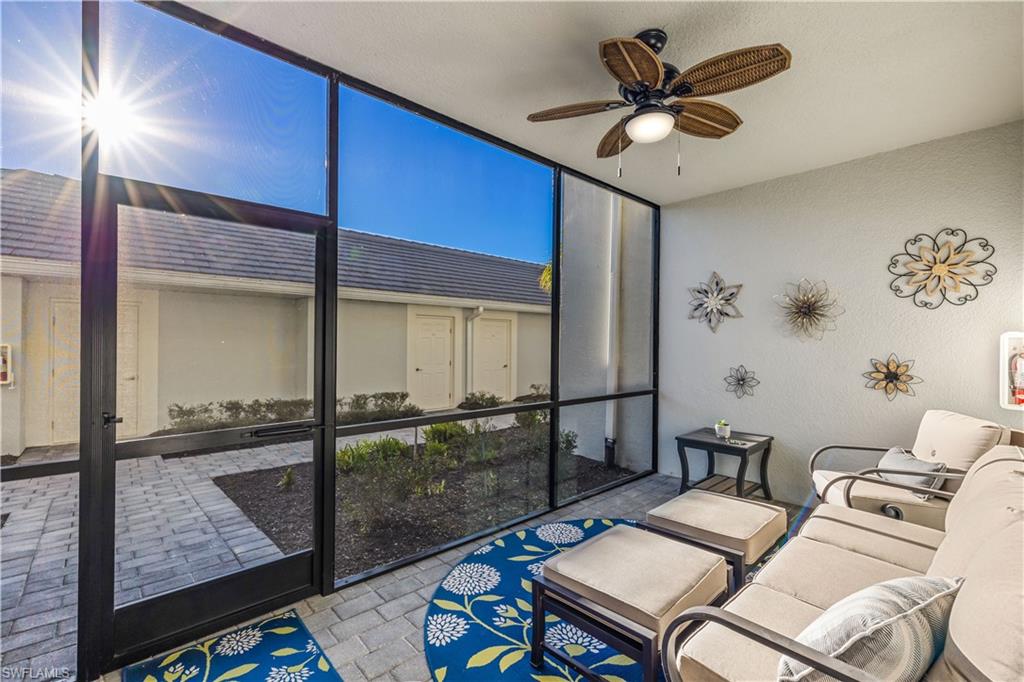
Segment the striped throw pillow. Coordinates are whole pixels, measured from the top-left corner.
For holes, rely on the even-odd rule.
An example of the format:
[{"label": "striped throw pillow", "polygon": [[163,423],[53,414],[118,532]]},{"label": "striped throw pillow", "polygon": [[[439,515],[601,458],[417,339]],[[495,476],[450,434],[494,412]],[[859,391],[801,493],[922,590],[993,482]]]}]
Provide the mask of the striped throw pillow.
[{"label": "striped throw pillow", "polygon": [[[870,586],[844,598],[825,611],[795,639],[802,643],[865,671],[877,679],[898,682],[918,682],[944,647],[950,612],[963,578],[955,579],[925,576],[916,576],[893,579]],[[791,658],[783,656],[778,666],[778,680],[785,682],[817,682],[831,679],[827,675]]]}]

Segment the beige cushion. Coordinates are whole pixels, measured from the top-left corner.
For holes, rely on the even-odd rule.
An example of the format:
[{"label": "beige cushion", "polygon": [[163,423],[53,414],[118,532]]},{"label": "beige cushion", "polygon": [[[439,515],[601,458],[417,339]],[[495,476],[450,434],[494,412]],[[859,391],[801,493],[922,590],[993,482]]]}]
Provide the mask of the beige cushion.
[{"label": "beige cushion", "polygon": [[[851,501],[854,508],[882,515],[882,507],[888,504],[894,504],[903,511],[905,521],[935,529],[943,530],[948,501],[937,497],[922,500],[911,492],[869,481],[858,481],[852,489]],[[844,480],[829,489],[827,497],[824,501],[830,504],[845,505],[844,490],[852,482]],[[824,490],[828,482],[845,473],[825,470],[818,470],[813,473],[813,482],[819,494]]]},{"label": "beige cushion", "polygon": [[[716,624],[708,624],[703,626],[680,647],[676,660],[682,679],[688,682],[710,680],[749,681],[774,680],[781,654]],[[822,609],[816,608],[787,595],[756,584],[750,584],[738,592],[725,606],[726,610],[787,636],[794,638],[822,613]]]},{"label": "beige cushion", "polygon": [[956,508],[955,522],[937,551],[927,572],[931,575],[953,576],[964,575],[968,565],[979,550],[989,539],[1011,524],[1021,524],[1024,519],[1024,462],[994,462],[979,471],[969,485],[956,495],[960,499]]},{"label": "beige cushion", "polygon": [[784,509],[765,503],[694,489],[676,497],[648,512],[646,517],[649,524],[743,552],[746,563],[753,563],[772,547],[787,531],[786,513]]},{"label": "beige cushion", "polygon": [[[993,422],[943,410],[927,410],[922,418],[914,445],[912,449],[916,457],[923,460],[930,459],[945,462],[949,469],[965,471],[980,457],[996,445],[1010,442],[1010,429]],[[959,486],[958,482],[947,481],[942,488],[955,491]]]},{"label": "beige cushion", "polygon": [[661,634],[674,617],[688,607],[709,604],[726,590],[727,568],[722,557],[662,536],[626,525],[618,525],[569,550],[549,559],[543,565],[544,577],[575,592],[597,604]]},{"label": "beige cushion", "polygon": [[979,494],[984,494],[985,487],[1001,479],[1006,471],[1019,467],[1019,463],[1024,462],[1024,449],[1014,446],[1004,445],[994,447],[977,460],[967,472],[960,489],[949,505],[946,518],[947,530],[958,524],[962,511],[969,508],[973,499]]},{"label": "beige cushion", "polygon": [[772,558],[754,578],[755,583],[792,596],[817,608],[826,609],[843,598],[867,586],[894,578],[920,574],[906,568],[865,556],[828,544],[797,536],[788,542],[780,552]]},{"label": "beige cushion", "polygon": [[800,536],[828,544],[923,573],[928,569],[937,548],[945,536],[942,531],[860,510],[832,504],[824,504],[818,506],[800,530]]},{"label": "beige cushion", "polygon": [[1024,523],[1018,521],[987,538],[966,567],[964,583],[953,605],[945,650],[926,677],[929,681],[950,680],[1024,680]]}]

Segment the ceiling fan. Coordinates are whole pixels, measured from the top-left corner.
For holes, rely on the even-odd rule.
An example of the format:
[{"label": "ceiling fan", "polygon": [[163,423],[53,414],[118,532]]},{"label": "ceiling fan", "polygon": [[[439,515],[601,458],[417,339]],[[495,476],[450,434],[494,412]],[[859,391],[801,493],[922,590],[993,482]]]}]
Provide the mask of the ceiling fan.
[{"label": "ceiling fan", "polygon": [[664,139],[675,129],[694,136],[719,139],[735,131],[743,121],[729,108],[715,102],[696,98],[733,91],[765,80],[789,68],[791,61],[791,53],[781,44],[756,46],[725,53],[704,61],[682,72],[672,64],[661,61],[658,56],[668,41],[667,33],[660,29],[647,29],[630,38],[613,38],[600,42],[599,55],[607,71],[619,82],[618,91],[621,99],[593,101],[561,106],[530,114],[527,118],[532,122],[550,121],[633,107],[635,112],[624,117],[607,132],[598,145],[597,158],[607,158],[627,148],[632,142],[649,143]]}]

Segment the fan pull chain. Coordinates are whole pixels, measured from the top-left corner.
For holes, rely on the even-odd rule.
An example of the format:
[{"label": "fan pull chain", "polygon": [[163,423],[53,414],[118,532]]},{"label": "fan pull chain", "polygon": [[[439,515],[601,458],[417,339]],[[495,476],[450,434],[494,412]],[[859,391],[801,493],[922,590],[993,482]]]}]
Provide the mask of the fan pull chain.
[{"label": "fan pull chain", "polygon": [[677,176],[681,176],[681,143],[680,139],[682,134],[677,132]]},{"label": "fan pull chain", "polygon": [[618,162],[617,177],[622,179],[622,133],[620,132],[618,139]]}]

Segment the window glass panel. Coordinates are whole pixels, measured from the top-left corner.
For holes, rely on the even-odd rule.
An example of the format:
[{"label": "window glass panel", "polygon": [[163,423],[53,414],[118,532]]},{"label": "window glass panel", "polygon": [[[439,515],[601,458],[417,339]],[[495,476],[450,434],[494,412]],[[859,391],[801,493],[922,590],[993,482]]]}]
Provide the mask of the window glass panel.
[{"label": "window glass panel", "polygon": [[550,381],[550,294],[541,277],[550,261],[552,236],[552,169],[356,91],[340,88],[338,395],[346,409],[391,398],[392,394],[405,395],[403,417],[423,411],[490,407],[515,401],[546,398]]},{"label": "window glass panel", "polygon": [[119,265],[117,348],[117,410],[124,421],[116,427],[119,440],[298,420],[312,418],[314,327],[315,240],[314,235],[121,206],[118,211]]},{"label": "window glass panel", "polygon": [[0,429],[0,452],[5,467],[78,458],[80,346],[80,152],[81,5],[77,3],[0,2],[0,53],[3,85],[0,95],[0,146],[4,152],[0,181]]},{"label": "window glass panel", "polygon": [[653,404],[651,395],[632,398],[583,404],[559,408],[558,497],[560,502],[633,474],[649,470],[652,462],[652,432]]},{"label": "window glass panel", "polygon": [[653,209],[570,175],[564,175],[561,272],[560,398],[596,396],[651,388],[652,260]]},{"label": "window glass panel", "polygon": [[444,422],[436,425],[337,438],[337,462],[336,577],[341,578],[363,572],[497,525],[547,506],[547,481],[549,441],[549,410],[532,410],[512,415]]},{"label": "window glass panel", "polygon": [[312,547],[313,509],[313,443],[311,435],[299,435],[226,450],[187,452],[117,461],[115,503],[115,606],[189,587],[199,582],[263,564]]},{"label": "window glass panel", "polygon": [[326,145],[328,84],[326,79],[136,2],[109,2],[101,6],[100,97],[86,111],[86,120],[99,128],[101,136],[100,168],[104,173],[322,214],[326,212]]}]

